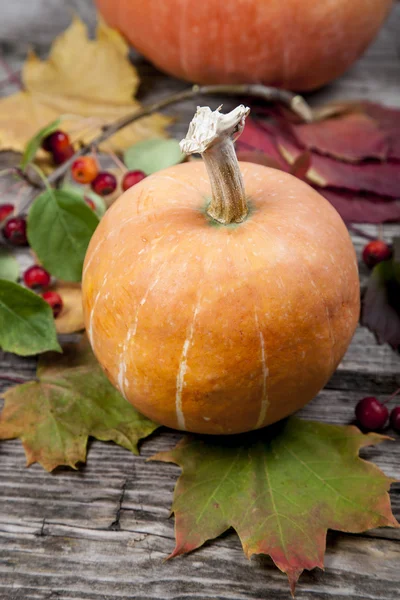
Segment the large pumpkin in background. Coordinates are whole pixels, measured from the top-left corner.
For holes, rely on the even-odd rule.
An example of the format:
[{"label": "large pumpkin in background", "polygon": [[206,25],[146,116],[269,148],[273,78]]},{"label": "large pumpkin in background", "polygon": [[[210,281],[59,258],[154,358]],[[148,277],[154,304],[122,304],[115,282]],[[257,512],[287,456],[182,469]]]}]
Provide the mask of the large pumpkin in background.
[{"label": "large pumpkin in background", "polygon": [[155,0],[96,0],[98,7],[108,23],[120,30],[134,47],[158,67],[170,74],[197,83],[262,83],[299,91],[317,88],[342,74],[363,52],[379,30],[392,4],[390,0]]},{"label": "large pumpkin in background", "polygon": [[[153,174],[125,192],[102,219],[90,242],[83,273],[83,293],[86,328],[94,351],[110,380],[139,411],[156,421],[171,427],[200,433],[229,434],[260,428],[292,413],[310,401],[328,381],[347,348],[357,323],[359,310],[359,283],[355,252],[343,221],[333,207],[307,184],[286,173],[260,165],[237,162],[230,138],[214,144],[219,125],[212,129],[211,146],[202,153],[206,166],[201,161],[189,162]],[[206,121],[217,117],[234,132],[236,113],[241,118],[240,107],[226,116],[202,109]],[[203,152],[194,140],[187,141],[188,152]]]}]

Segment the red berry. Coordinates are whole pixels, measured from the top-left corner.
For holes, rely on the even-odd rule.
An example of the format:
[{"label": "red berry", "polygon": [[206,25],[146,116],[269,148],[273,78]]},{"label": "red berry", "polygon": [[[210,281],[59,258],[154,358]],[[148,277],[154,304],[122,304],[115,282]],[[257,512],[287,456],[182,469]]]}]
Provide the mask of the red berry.
[{"label": "red berry", "polygon": [[90,198],[86,196],[84,198],[87,205],[95,212],[96,206],[93,200]]},{"label": "red berry", "polygon": [[63,302],[61,296],[57,292],[51,291],[47,291],[41,294],[42,298],[49,304],[52,309],[54,318],[56,318],[60,313],[63,307]]},{"label": "red berry", "polygon": [[57,152],[64,150],[70,145],[70,139],[67,133],[60,130],[57,130],[47,136],[42,142],[42,148],[47,151],[52,153],[56,151]]},{"label": "red berry", "polygon": [[42,267],[38,265],[34,265],[26,270],[23,276],[24,282],[27,287],[32,288],[43,286],[48,286],[50,282],[51,278],[50,274]]},{"label": "red berry", "polygon": [[381,262],[390,259],[392,255],[392,249],[386,243],[381,240],[373,240],[366,245],[363,250],[362,256],[365,263],[371,269]]},{"label": "red berry", "polygon": [[86,157],[81,157],[75,160],[71,168],[71,172],[73,179],[77,182],[81,184],[86,184],[90,183],[94,180],[98,173],[98,164],[95,158],[90,156],[84,156]]},{"label": "red berry", "polygon": [[383,428],[387,421],[389,416],[389,412],[386,406],[381,403],[374,397],[366,397],[359,401],[355,408],[356,418],[364,429],[374,431]]},{"label": "red berry", "polygon": [[390,424],[392,428],[396,431],[400,433],[400,406],[396,406],[398,407],[393,408],[390,415]]},{"label": "red berry", "polygon": [[65,162],[74,155],[74,148],[70,145],[65,148],[60,150],[54,150],[52,153],[53,160],[56,165],[59,165]]},{"label": "red berry", "polygon": [[21,246],[27,245],[26,224],[25,218],[21,217],[14,217],[7,221],[3,228],[3,235],[11,244]]},{"label": "red berry", "polygon": [[122,182],[122,189],[125,191],[138,183],[146,177],[146,175],[143,171],[137,170],[133,171],[128,171],[125,175]]},{"label": "red berry", "polygon": [[4,221],[9,215],[13,213],[14,209],[14,206],[11,204],[3,204],[1,205],[0,206],[0,222]]},{"label": "red berry", "polygon": [[92,190],[96,193],[101,196],[105,196],[110,194],[114,192],[117,186],[117,179],[113,174],[106,171],[101,171],[94,179],[91,184]]}]

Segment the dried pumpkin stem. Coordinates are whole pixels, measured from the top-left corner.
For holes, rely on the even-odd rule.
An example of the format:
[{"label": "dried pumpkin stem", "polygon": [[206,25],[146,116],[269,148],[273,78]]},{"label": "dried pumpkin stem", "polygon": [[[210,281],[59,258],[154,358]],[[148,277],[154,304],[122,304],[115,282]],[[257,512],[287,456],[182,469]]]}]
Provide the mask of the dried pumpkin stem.
[{"label": "dried pumpkin stem", "polygon": [[207,212],[210,217],[223,224],[239,223],[243,221],[247,215],[248,211],[243,180],[236,155],[233,141],[240,135],[243,129],[245,118],[251,110],[242,104],[228,113],[222,114],[219,107],[215,112],[208,107],[199,107],[191,123],[186,138],[180,144],[182,151],[187,154],[200,153],[205,163],[211,184],[212,196]]}]

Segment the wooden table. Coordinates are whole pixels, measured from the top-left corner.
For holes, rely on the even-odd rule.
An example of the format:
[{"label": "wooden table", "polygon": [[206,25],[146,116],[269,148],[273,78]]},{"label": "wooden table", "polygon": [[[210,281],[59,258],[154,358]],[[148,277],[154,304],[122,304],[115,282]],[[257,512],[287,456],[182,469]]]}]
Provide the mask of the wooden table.
[{"label": "wooden table", "polygon": [[[18,440],[0,443],[0,600],[85,600],[172,599],[277,600],[290,598],[287,581],[266,556],[245,560],[237,536],[231,532],[190,555],[164,563],[174,544],[173,519],[168,518],[174,485],[180,470],[172,465],[144,462],[157,451],[169,448],[180,438],[179,434],[165,430],[143,443],[141,456],[137,457],[116,445],[93,441],[90,445],[87,465],[76,472],[62,468],[53,474],[45,473],[38,464],[26,469],[23,448]],[[398,600],[400,593],[400,530],[380,529],[360,535],[328,534],[325,573],[319,570],[303,574],[297,589],[297,599],[312,600],[355,598],[362,600]],[[378,346],[368,330],[359,328],[343,361],[327,386],[301,413],[302,417],[343,424],[352,422],[356,400],[367,395],[387,396],[400,386],[400,356],[385,346]],[[391,17],[376,43],[348,74],[332,85],[308,98],[313,105],[335,98],[366,98],[400,106],[400,6],[396,5]],[[136,59],[143,77],[142,96],[146,102],[172,91],[184,88],[184,84],[161,75],[141,59]],[[398,435],[396,440],[363,452],[363,456],[372,459],[390,476],[400,477],[400,446]],[[1,354],[0,374],[30,378],[35,374],[35,360]],[[183,135],[197,102],[193,101],[169,110],[181,118],[171,130],[178,137]],[[7,59],[17,67],[21,60],[19,45],[11,43],[4,47]],[[393,485],[391,496],[395,515],[400,518],[400,485]],[[400,225],[383,227],[385,239],[400,234]],[[362,237],[352,236],[359,256],[365,241]],[[366,268],[360,263],[361,282],[366,282]],[[376,235],[376,226],[363,226],[364,231]],[[220,99],[213,99],[211,105],[216,106]],[[0,390],[8,385],[2,380]]]}]

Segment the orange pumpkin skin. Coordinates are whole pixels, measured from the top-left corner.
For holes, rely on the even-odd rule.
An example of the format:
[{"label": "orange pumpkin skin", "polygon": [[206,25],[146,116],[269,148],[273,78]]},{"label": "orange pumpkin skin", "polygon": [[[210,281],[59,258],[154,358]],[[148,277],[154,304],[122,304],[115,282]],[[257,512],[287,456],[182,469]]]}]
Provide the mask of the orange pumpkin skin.
[{"label": "orange pumpkin skin", "polygon": [[299,91],[317,88],[341,75],[363,52],[376,35],[391,7],[392,0],[261,0],[183,0],[171,0],[160,2],[152,0],[96,0],[99,9],[109,24],[121,31],[135,48],[162,70],[177,77],[202,84],[243,83],[262,83]]},{"label": "orange pumpkin skin", "polygon": [[331,205],[309,186],[288,174],[259,165],[239,162],[250,207],[249,217],[242,223],[226,226],[211,222],[204,209],[211,192],[205,166],[199,162],[190,162],[156,173],[125,192],[103,217],[90,243],[84,266],[83,291],[86,327],[94,351],[110,380],[137,409],[150,418],[169,427],[201,433],[232,434],[259,428],[285,417],[303,406],[317,394],[334,372],[352,337],[359,316],[359,282],[355,253],[345,225]]}]

